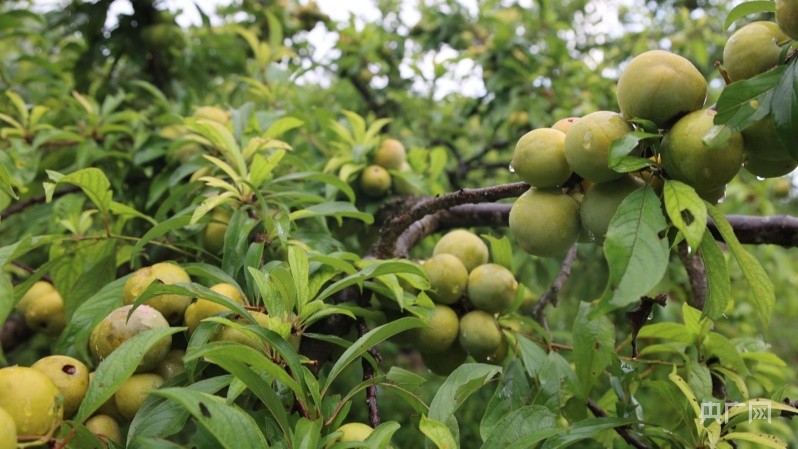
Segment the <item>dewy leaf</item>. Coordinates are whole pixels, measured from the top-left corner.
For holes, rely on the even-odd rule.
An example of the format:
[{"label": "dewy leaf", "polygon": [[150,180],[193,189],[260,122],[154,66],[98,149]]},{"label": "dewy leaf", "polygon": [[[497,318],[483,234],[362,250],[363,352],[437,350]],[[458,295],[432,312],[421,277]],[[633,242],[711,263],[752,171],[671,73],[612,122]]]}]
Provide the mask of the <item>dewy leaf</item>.
[{"label": "dewy leaf", "polygon": [[438,449],[457,449],[459,446],[456,441],[450,430],[443,422],[433,419],[428,418],[426,415],[422,415],[419,425],[420,431],[433,442]]},{"label": "dewy leaf", "polygon": [[[100,169],[91,167],[82,169],[65,176],[59,173],[51,171],[47,172],[51,180],[55,181],[56,184],[65,183],[72,184],[82,189],[89,198],[103,215],[107,217],[112,198],[112,193],[110,189],[110,183],[107,177]],[[47,192],[47,202],[52,201],[53,190]]]},{"label": "dewy leaf", "polygon": [[206,393],[182,388],[165,388],[152,393],[166,398],[181,404],[199,423],[206,430],[216,439],[220,447],[226,449],[266,449],[270,447],[254,418],[236,405],[227,403],[223,398]]},{"label": "dewy leaf", "polygon": [[661,202],[654,191],[648,187],[634,191],[622,202],[610,223],[604,245],[604,252],[609,265],[609,279],[608,290],[596,309],[590,315],[596,316],[628,305],[638,300],[655,286],[662,278],[668,266],[668,244],[665,234],[666,222],[661,209]]},{"label": "dewy leaf", "polygon": [[704,234],[698,252],[703,262],[706,275],[707,294],[704,303],[702,315],[707,317],[714,321],[720,318],[724,312],[731,298],[731,287],[727,263],[723,253],[711,233],[707,230]]},{"label": "dewy leaf", "polygon": [[726,20],[724,23],[724,29],[727,29],[736,21],[748,15],[752,14],[768,12],[775,12],[775,3],[771,0],[762,0],[758,1],[746,1],[739,4],[732,9],[727,16]]},{"label": "dewy leaf", "polygon": [[749,79],[735,82],[725,87],[717,102],[717,113],[713,120],[716,125],[725,125],[733,131],[741,131],[756,121],[764,117],[768,114],[770,102],[776,100],[769,91],[776,86],[783,71],[783,67],[779,67],[773,70],[757,75]]},{"label": "dewy leaf", "polygon": [[525,439],[544,430],[553,431],[547,437],[563,431],[557,428],[555,423],[556,417],[548,408],[540,405],[527,405],[514,410],[503,417],[494,428],[493,432],[489,435],[481,449],[505,449],[524,440],[525,447],[531,447],[533,442]]},{"label": "dewy leaf", "polygon": [[742,246],[734,233],[733,229],[721,212],[711,204],[707,203],[707,209],[710,217],[714,222],[721,236],[739,265],[745,278],[752,290],[751,299],[762,322],[763,330],[767,328],[775,303],[775,295],[772,283],[760,262]]},{"label": "dewy leaf", "polygon": [[613,141],[609,153],[608,166],[617,172],[624,173],[639,170],[648,166],[654,165],[654,162],[646,158],[628,155],[637,148],[641,140],[657,138],[661,138],[661,134],[648,133],[641,131],[635,131]]},{"label": "dewy leaf", "polygon": [[593,438],[602,432],[619,427],[632,424],[638,421],[633,419],[612,417],[605,417],[603,418],[590,418],[582,420],[571,425],[566,432],[561,433],[549,439],[543,444],[542,449],[562,449],[572,445],[580,441]]},{"label": "dewy leaf", "polygon": [[671,180],[667,180],[664,185],[663,190],[666,211],[675,227],[681,231],[687,241],[689,247],[694,250],[698,248],[701,243],[706,230],[707,216],[706,207],[702,199],[698,196],[693,188],[679,181]]},{"label": "dewy leaf", "polygon": [[798,159],[798,145],[793,144],[798,141],[798,58],[793,58],[788,64],[777,84],[774,92],[771,104],[771,111],[775,123],[777,135],[789,150],[793,159]]},{"label": "dewy leaf", "polygon": [[580,309],[573,326],[578,331],[573,334],[573,360],[580,387],[581,399],[585,400],[589,398],[592,387],[605,368],[610,365],[615,354],[614,328],[611,322],[605,317],[598,317],[592,320],[588,317],[591,307],[588,303],[581,302]]},{"label": "dewy leaf", "polygon": [[475,363],[467,363],[460,366],[453,371],[438,390],[430,404],[429,417],[442,422],[447,422],[466,399],[503,371],[501,367],[492,365]]},{"label": "dewy leaf", "polygon": [[111,397],[114,393],[134,372],[147,352],[161,340],[186,329],[182,327],[149,329],[131,338],[123,343],[98,365],[87,392],[73,421],[82,423],[87,419],[104,403]]}]

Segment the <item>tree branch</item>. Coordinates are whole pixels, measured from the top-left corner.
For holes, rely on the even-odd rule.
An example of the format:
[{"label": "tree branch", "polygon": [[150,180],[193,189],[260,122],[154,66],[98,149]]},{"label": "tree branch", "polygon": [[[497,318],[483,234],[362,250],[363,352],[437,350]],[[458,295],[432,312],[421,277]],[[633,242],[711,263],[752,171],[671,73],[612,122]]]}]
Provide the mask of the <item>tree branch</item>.
[{"label": "tree branch", "polygon": [[[630,433],[630,427],[628,426],[623,426],[615,427],[614,430],[631,446],[637,449],[651,449]],[[608,416],[596,403],[589,399],[587,403],[587,406],[596,417],[602,418]]]},{"label": "tree branch", "polygon": [[[46,196],[42,194],[13,204],[6,209],[0,212],[0,220],[4,220],[11,216],[24,210],[31,205],[43,203],[46,201]],[[77,186],[71,185],[53,193],[53,198],[57,198],[67,194],[76,192],[81,189]]]},{"label": "tree branch", "polygon": [[576,258],[578,245],[574,244],[567,253],[564,259],[560,270],[549,289],[543,293],[536,304],[533,309],[533,314],[544,329],[549,330],[546,320],[545,313],[546,306],[550,303],[556,307],[558,300],[558,295],[570,275],[572,266]]},{"label": "tree branch", "polygon": [[686,242],[681,242],[678,246],[678,250],[679,256],[687,272],[690,283],[693,301],[691,305],[699,310],[703,310],[707,294],[707,283],[706,270],[703,261],[697,252],[689,253]]}]

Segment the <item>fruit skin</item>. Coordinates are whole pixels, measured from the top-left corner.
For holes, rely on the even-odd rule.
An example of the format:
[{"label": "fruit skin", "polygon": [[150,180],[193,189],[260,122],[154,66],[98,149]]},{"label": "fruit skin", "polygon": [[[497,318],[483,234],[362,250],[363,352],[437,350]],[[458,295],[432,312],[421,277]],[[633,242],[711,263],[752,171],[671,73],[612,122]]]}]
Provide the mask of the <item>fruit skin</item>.
[{"label": "fruit skin", "polygon": [[427,260],[422,266],[430,281],[431,288],[430,295],[435,302],[441,304],[453,304],[464,295],[467,287],[469,273],[461,261],[453,255],[442,253],[434,256]]},{"label": "fruit skin", "polygon": [[90,418],[85,422],[85,426],[93,433],[98,436],[104,437],[109,440],[121,445],[123,441],[120,426],[114,418],[110,416],[100,414]]},{"label": "fruit skin", "polygon": [[459,334],[459,342],[462,348],[469,354],[476,358],[484,360],[493,355],[494,355],[504,341],[504,337],[493,315],[481,310],[474,310],[464,315],[461,319]]},{"label": "fruit skin", "polygon": [[396,139],[385,139],[376,152],[375,151],[373,162],[377,165],[389,170],[400,170],[406,162],[406,151],[404,145]]},{"label": "fruit skin", "polygon": [[751,78],[770,69],[778,64],[781,51],[779,43],[789,39],[774,22],[758,21],[746,25],[737,30],[726,42],[723,53],[723,64],[730,82]]},{"label": "fruit skin", "polygon": [[772,116],[768,115],[766,118],[759,120],[747,128],[742,131],[744,143],[744,149],[746,154],[755,156],[758,160],[779,161],[784,161],[794,159],[793,154],[798,155],[798,142],[792,142],[793,147],[789,148],[779,139],[776,133],[775,124]]},{"label": "fruit skin", "polygon": [[792,189],[792,184],[790,180],[786,179],[780,179],[774,182],[773,189],[773,196],[777,198],[785,198],[789,197]]},{"label": "fruit skin", "polygon": [[[23,306],[26,324],[32,329],[37,332],[52,336],[57,336],[62,332],[66,325],[66,319],[63,300],[60,294],[53,288],[48,292],[25,298]],[[40,291],[46,289],[41,286]]]},{"label": "fruit skin", "polygon": [[[128,320],[127,315],[132,306],[130,305],[121,307],[113,311],[100,322],[92,331],[89,342],[91,351],[95,358],[100,361],[107,357],[124,342],[136,335],[149,329],[158,328],[166,328],[170,325],[156,309],[145,304],[138,307],[132,314]],[[149,371],[157,367],[169,351],[171,343],[171,335],[161,340],[146,353],[136,371],[138,373]]]},{"label": "fruit skin", "polygon": [[780,29],[787,35],[793,39],[798,39],[798,4],[793,0],[776,0],[775,4],[776,8],[776,20]]},{"label": "fruit skin", "polygon": [[63,396],[64,417],[67,419],[73,417],[78,410],[83,400],[88,389],[89,381],[89,371],[86,365],[80,361],[68,356],[55,355],[41,358],[30,367],[41,372],[50,378]]},{"label": "fruit skin", "polygon": [[17,449],[17,435],[16,426],[12,416],[2,408],[0,408],[0,449]]},{"label": "fruit skin", "polygon": [[467,355],[456,340],[446,351],[438,353],[421,353],[422,360],[429,370],[438,375],[443,376],[447,376],[452,373],[455,369],[465,362]]},{"label": "fruit skin", "polygon": [[370,197],[377,198],[383,196],[390,190],[392,183],[390,173],[384,168],[378,165],[372,165],[365,168],[361,174],[360,181],[360,186],[364,194]]},{"label": "fruit skin", "polygon": [[[132,274],[125,284],[123,294],[125,304],[132,304],[139,295],[156,279],[165,284],[184,283],[192,282],[189,275],[177,264],[163,262],[147,267],[143,267]],[[182,320],[186,309],[191,301],[191,297],[177,294],[163,294],[151,298],[146,304],[158,310],[171,325],[178,325]]]},{"label": "fruit skin", "polygon": [[131,421],[140,408],[142,404],[151,391],[157,389],[164,383],[164,379],[160,375],[149,373],[135,374],[126,380],[114,394],[114,401],[122,417],[127,421]]},{"label": "fruit skin", "polygon": [[468,296],[472,304],[479,309],[492,313],[503,313],[509,308],[515,298],[518,287],[518,284],[513,273],[503,266],[496,264],[484,264],[476,268],[469,274],[468,281]]},{"label": "fruit skin", "polygon": [[185,371],[185,366],[182,358],[185,356],[185,351],[178,349],[174,349],[169,351],[163,361],[158,366],[155,372],[166,380],[170,379]]},{"label": "fruit skin", "polygon": [[617,89],[617,99],[622,114],[628,118],[642,118],[652,121],[660,128],[666,128],[676,119],[685,114],[703,108],[709,86],[700,71],[686,58],[667,51],[659,50],[651,50],[643,53],[632,59],[619,78]]},{"label": "fruit skin", "polygon": [[708,191],[717,189],[731,181],[741,168],[743,160],[743,139],[741,133],[732,133],[725,148],[712,148],[703,141],[704,136],[714,125],[713,121],[716,112],[709,109],[692,112],[679,120],[664,137],[661,143],[661,151],[662,165],[669,178],[684,182],[694,187],[698,191]]},{"label": "fruit skin", "polygon": [[36,281],[29,289],[15,306],[15,311],[23,316],[27,308],[33,299],[42,296],[49,294],[56,291],[51,283],[44,281]]},{"label": "fruit skin", "polygon": [[[230,309],[222,305],[206,299],[199,298],[198,300],[190,304],[186,309],[184,315],[184,323],[188,328],[189,334],[193,332],[202,320],[211,316],[224,312],[229,312]],[[231,284],[225,283],[219,283],[210,287],[211,290],[222,295],[243,306],[245,302],[243,295],[237,288]]]},{"label": "fruit skin", "polygon": [[565,158],[564,150],[565,134],[560,131],[549,128],[540,128],[529,132],[520,138],[514,150],[511,165],[517,175],[524,181],[535,187],[545,188],[559,186],[566,182],[573,172]]},{"label": "fruit skin", "polygon": [[62,398],[58,389],[48,376],[37,370],[29,367],[12,366],[0,369],[0,406],[14,419],[17,435],[46,435],[61,421],[63,410],[61,406]]},{"label": "fruit skin", "polygon": [[599,243],[603,242],[611,220],[620,205],[627,196],[639,188],[644,186],[644,182],[639,178],[627,176],[608,183],[593,184],[585,193],[580,210],[580,216],[583,229],[587,232],[591,239]]},{"label": "fruit skin", "polygon": [[455,311],[446,305],[437,304],[428,321],[429,327],[423,327],[415,329],[414,334],[415,343],[420,352],[425,353],[438,353],[448,350],[457,339],[459,328],[459,320]]},{"label": "fruit skin", "polygon": [[350,423],[344,424],[337,429],[337,431],[342,432],[341,436],[328,444],[327,448],[332,447],[332,445],[338,442],[361,442],[367,439],[374,429],[366,424],[354,422]]},{"label": "fruit skin", "polygon": [[753,154],[747,153],[745,157],[743,168],[750,173],[761,178],[774,178],[783,176],[789,174],[798,167],[798,160],[789,159],[782,161],[774,161],[762,159]]},{"label": "fruit skin", "polygon": [[224,246],[224,239],[228,226],[230,220],[230,216],[228,212],[222,209],[215,209],[212,215],[212,219],[206,226],[201,236],[201,241],[204,248],[209,252],[213,254],[220,254]]},{"label": "fruit skin", "polygon": [[509,215],[509,228],[523,250],[528,253],[539,257],[557,256],[565,254],[576,241],[580,233],[580,222],[578,204],[573,198],[563,193],[559,190],[537,189],[533,188],[524,193],[514,202]]},{"label": "fruit skin", "polygon": [[[229,341],[244,344],[257,350],[264,352],[270,348],[265,342],[258,337],[252,336],[248,333],[226,325],[219,333],[212,338],[213,341]],[[273,325],[273,318],[261,312],[253,312],[249,314],[254,318],[258,325],[267,329],[280,333]],[[247,325],[252,324],[248,321],[243,319],[238,322],[243,325]],[[289,336],[283,335],[286,340]]]},{"label": "fruit skin", "polygon": [[562,132],[567,133],[570,128],[580,117],[568,117],[559,120],[552,125],[551,128]]},{"label": "fruit skin", "polygon": [[480,237],[466,230],[458,229],[449,232],[442,237],[436,244],[433,250],[433,255],[437,255],[442,253],[451,254],[457,257],[463,264],[469,272],[477,266],[487,263],[489,255],[489,251],[487,246]]},{"label": "fruit skin", "polygon": [[696,191],[696,192],[700,198],[713,204],[717,204],[720,199],[725,195],[726,191],[726,186],[724,185],[717,188],[705,191]]},{"label": "fruit skin", "polygon": [[624,176],[608,167],[608,161],[609,151],[613,141],[633,131],[632,126],[626,121],[622,115],[608,111],[598,111],[586,115],[575,122],[567,132],[564,144],[564,152],[566,160],[575,173],[591,182],[606,182]]}]

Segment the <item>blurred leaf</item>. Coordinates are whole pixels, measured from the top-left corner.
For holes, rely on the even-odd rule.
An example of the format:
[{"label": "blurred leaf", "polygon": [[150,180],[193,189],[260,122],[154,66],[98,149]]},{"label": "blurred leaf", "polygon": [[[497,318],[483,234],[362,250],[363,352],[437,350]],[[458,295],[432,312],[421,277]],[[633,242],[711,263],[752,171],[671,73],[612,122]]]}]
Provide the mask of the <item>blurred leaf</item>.
[{"label": "blurred leaf", "polygon": [[793,144],[798,140],[798,58],[793,57],[786,67],[778,81],[774,91],[771,106],[771,110],[775,124],[777,134],[782,143],[789,149],[791,155],[794,159],[798,159],[798,145]]},{"label": "blurred leaf", "polygon": [[706,274],[707,292],[702,313],[712,320],[718,320],[725,312],[728,304],[731,299],[731,287],[727,263],[723,253],[711,233],[706,229],[697,253],[701,256],[704,265]]},{"label": "blurred leaf", "polygon": [[702,199],[698,196],[693,188],[688,185],[676,180],[666,180],[663,188],[665,208],[671,221],[683,234],[690,248],[694,251],[700,246],[706,230],[707,216],[706,207]]},{"label": "blurred leaf", "polygon": [[438,449],[456,449],[460,447],[448,427],[440,421],[428,418],[426,415],[422,415],[419,425],[421,432],[429,438]]},{"label": "blurred leaf", "polygon": [[568,447],[580,441],[593,438],[602,432],[637,422],[636,420],[625,418],[607,417],[605,418],[589,418],[575,423],[561,433],[549,439],[543,444],[542,449],[559,449]]},{"label": "blurred leaf", "polygon": [[748,15],[753,14],[760,13],[775,12],[775,5],[773,1],[769,0],[763,1],[745,1],[735,6],[727,15],[723,28],[727,29],[736,21]]},{"label": "blurred leaf", "polygon": [[579,330],[573,334],[573,359],[576,373],[580,383],[581,391],[581,398],[587,400],[590,396],[590,391],[599,378],[615,357],[615,335],[612,323],[606,317],[588,318],[592,307],[587,303],[581,301],[579,312],[574,322],[573,328]]},{"label": "blurred leaf", "polygon": [[557,428],[555,422],[556,416],[545,407],[537,405],[528,405],[516,409],[507,414],[497,424],[482,446],[482,449],[503,449],[514,448],[519,449],[531,447],[536,443],[564,431]]},{"label": "blurred leaf", "polygon": [[770,92],[779,81],[784,70],[782,66],[770,71],[760,74],[748,79],[735,82],[725,87],[717,102],[717,113],[714,118],[714,123],[718,125],[726,125],[734,131],[740,131],[767,115],[771,107],[771,103],[775,98],[771,99],[772,94]]}]

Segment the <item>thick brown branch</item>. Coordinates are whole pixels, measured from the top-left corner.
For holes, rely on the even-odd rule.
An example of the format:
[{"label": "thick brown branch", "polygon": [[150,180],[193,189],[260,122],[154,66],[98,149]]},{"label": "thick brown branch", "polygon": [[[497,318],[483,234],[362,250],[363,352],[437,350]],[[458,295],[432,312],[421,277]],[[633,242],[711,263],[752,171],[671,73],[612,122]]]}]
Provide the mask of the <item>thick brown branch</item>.
[{"label": "thick brown branch", "polygon": [[572,266],[576,258],[578,245],[574,244],[567,253],[564,259],[560,270],[549,289],[544,293],[541,296],[533,309],[533,313],[539,323],[548,331],[548,327],[545,316],[545,308],[550,303],[555,306],[557,305],[559,292],[562,288],[570,275]]},{"label": "thick brown branch", "polygon": [[703,261],[697,252],[689,253],[687,244],[683,241],[678,247],[679,256],[687,272],[691,288],[693,301],[691,305],[699,310],[703,310],[707,294],[707,280],[705,267]]},{"label": "thick brown branch", "polygon": [[383,225],[380,234],[380,238],[375,245],[372,252],[377,258],[389,258],[397,256],[397,242],[404,232],[415,222],[431,214],[461,205],[468,204],[491,202],[506,198],[517,197],[528,189],[529,185],[523,182],[519,182],[477,189],[461,189],[455,192],[431,198],[411,198],[406,203],[406,212],[401,212],[388,219]]},{"label": "thick brown branch", "polygon": [[[631,446],[638,449],[650,449],[650,448],[630,433],[630,426],[620,426],[613,429]],[[594,401],[588,399],[587,406],[596,417],[601,418],[608,416]]]}]

